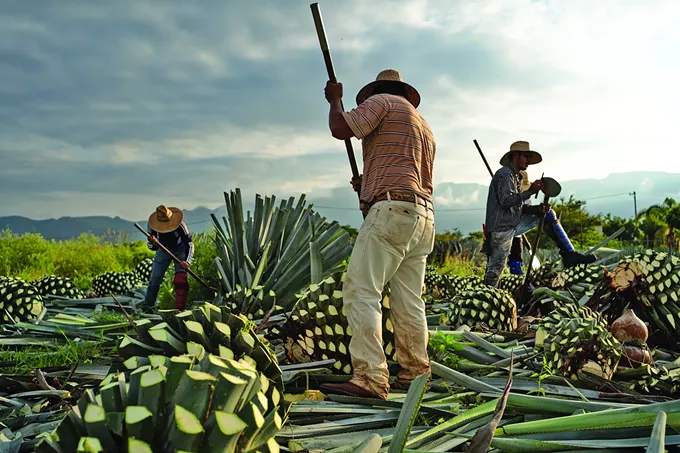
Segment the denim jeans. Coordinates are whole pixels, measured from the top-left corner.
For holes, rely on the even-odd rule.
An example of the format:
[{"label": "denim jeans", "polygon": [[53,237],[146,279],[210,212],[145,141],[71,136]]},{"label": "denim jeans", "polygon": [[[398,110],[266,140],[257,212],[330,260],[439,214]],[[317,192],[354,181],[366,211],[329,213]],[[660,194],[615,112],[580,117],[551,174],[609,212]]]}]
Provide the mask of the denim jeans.
[{"label": "denim jeans", "polygon": [[[167,269],[173,260],[168,253],[161,249],[157,249],[153,262],[151,274],[145,298],[144,305],[150,307],[155,305],[158,293]],[[187,255],[186,248],[179,246],[170,251],[180,260],[185,260]],[[176,274],[182,272],[186,273],[186,270],[181,268],[178,262],[174,262],[174,269]]]},{"label": "denim jeans", "polygon": [[500,278],[511,249],[513,239],[531,230],[537,226],[540,218],[534,215],[523,215],[517,227],[506,231],[488,233],[487,241],[488,241],[487,247],[488,259],[484,281],[489,286],[496,286]]}]

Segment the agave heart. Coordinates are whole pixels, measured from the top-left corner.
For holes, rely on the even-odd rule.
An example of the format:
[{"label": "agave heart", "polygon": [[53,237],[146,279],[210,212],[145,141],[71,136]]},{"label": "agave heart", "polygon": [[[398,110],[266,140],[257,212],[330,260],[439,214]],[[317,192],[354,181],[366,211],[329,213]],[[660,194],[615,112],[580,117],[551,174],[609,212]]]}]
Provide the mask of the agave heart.
[{"label": "agave heart", "polygon": [[646,343],[648,336],[648,330],[646,324],[639,318],[636,315],[632,309],[626,309],[622,315],[611,324],[611,331],[616,339],[623,343]]}]

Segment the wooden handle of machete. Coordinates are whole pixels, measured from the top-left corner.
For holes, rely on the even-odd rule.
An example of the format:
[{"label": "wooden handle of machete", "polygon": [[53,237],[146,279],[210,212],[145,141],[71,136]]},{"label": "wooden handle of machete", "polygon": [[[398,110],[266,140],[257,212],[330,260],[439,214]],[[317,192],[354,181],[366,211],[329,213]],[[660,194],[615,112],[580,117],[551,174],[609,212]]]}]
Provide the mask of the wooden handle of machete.
[{"label": "wooden handle of machete", "polygon": [[[205,282],[189,268],[186,269],[186,271],[204,286],[208,289],[216,292],[216,289],[210,286]],[[178,258],[164,246],[159,242],[155,243],[163,250],[175,261],[179,263],[183,261]],[[151,235],[138,224],[134,222],[134,226],[140,231],[141,231],[148,239]]]},{"label": "wooden handle of machete", "polygon": [[[319,41],[323,56],[329,79],[333,83],[337,83],[337,78],[335,72],[325,31],[318,3],[313,3],[310,5]],[[359,173],[356,160],[350,139],[345,140],[345,145],[350,163],[352,174],[354,178],[359,178]]]}]

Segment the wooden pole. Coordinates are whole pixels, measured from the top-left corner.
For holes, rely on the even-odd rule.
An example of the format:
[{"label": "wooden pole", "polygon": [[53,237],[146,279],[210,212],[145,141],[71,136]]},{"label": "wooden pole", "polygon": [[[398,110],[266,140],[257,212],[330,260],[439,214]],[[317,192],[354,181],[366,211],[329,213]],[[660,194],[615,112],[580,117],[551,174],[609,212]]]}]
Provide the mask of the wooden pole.
[{"label": "wooden pole", "polygon": [[[312,3],[310,6],[316,29],[317,34],[322,52],[329,80],[333,83],[337,83],[337,79],[330,51],[323,22],[318,3]],[[344,140],[353,178],[358,178],[359,174],[358,167],[350,138],[349,139]]]}]

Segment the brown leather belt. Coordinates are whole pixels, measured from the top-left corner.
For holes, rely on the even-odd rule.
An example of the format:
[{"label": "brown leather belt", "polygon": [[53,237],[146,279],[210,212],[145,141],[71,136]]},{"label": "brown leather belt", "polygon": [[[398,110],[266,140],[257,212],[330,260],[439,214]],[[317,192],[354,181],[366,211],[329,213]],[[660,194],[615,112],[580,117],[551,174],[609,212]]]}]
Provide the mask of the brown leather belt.
[{"label": "brown leather belt", "polygon": [[403,201],[415,203],[425,207],[426,208],[433,211],[433,205],[431,201],[421,195],[413,193],[389,191],[385,193],[374,197],[370,203],[367,203],[369,208],[379,201],[385,201],[389,199],[393,201]]}]

